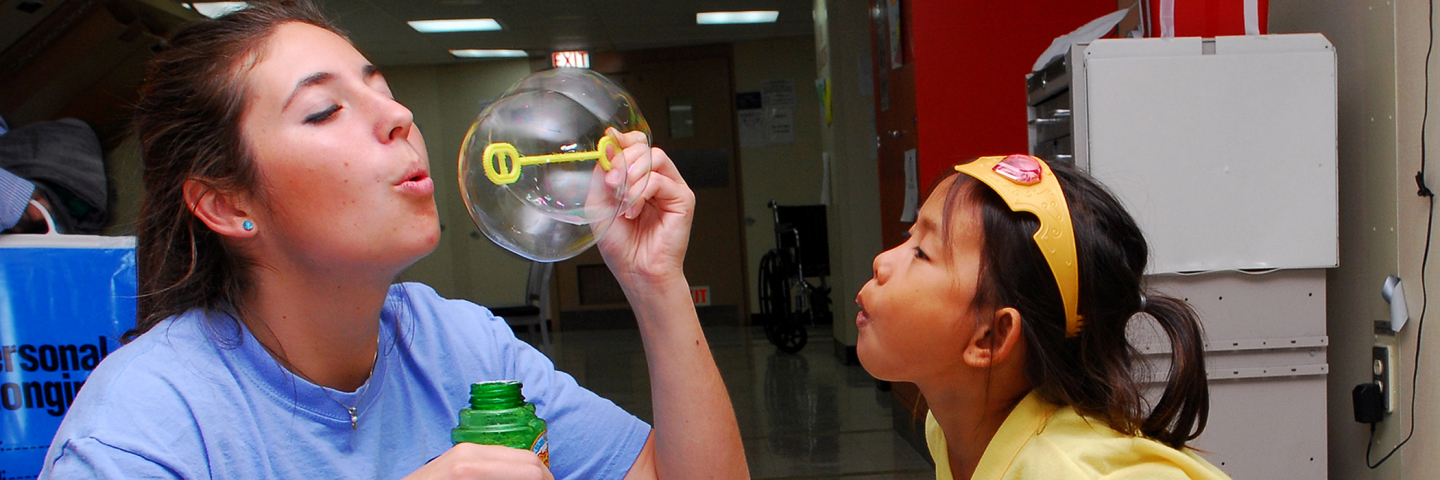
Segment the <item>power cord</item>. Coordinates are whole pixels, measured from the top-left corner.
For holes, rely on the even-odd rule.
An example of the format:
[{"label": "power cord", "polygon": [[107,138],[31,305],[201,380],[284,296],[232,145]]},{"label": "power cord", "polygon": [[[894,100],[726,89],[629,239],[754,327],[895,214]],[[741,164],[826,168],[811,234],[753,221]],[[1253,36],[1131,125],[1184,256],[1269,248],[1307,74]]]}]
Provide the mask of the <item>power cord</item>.
[{"label": "power cord", "polygon": [[1421,154],[1421,166],[1415,177],[1417,188],[1417,195],[1428,199],[1429,204],[1427,226],[1421,269],[1422,309],[1419,317],[1416,336],[1415,365],[1412,371],[1412,379],[1409,421],[1409,431],[1406,437],[1374,464],[1370,464],[1371,450],[1375,442],[1375,423],[1370,423],[1370,438],[1367,444],[1365,458],[1367,466],[1371,469],[1377,468],[1390,458],[1412,438],[1415,430],[1415,410],[1418,385],[1419,368],[1421,364],[1421,349],[1423,342],[1424,319],[1428,308],[1428,289],[1426,284],[1428,261],[1433,233],[1434,219],[1435,195],[1425,182],[1425,176],[1428,154],[1426,142],[1426,128],[1428,120],[1430,84],[1430,60],[1434,47],[1434,0],[1427,1],[1429,24],[1429,40],[1424,67],[1424,88],[1420,142]]},{"label": "power cord", "polygon": [[1426,282],[1426,268],[1427,268],[1434,222],[1434,214],[1435,196],[1422,181],[1417,179],[1420,191],[1419,195],[1429,198],[1429,219],[1427,223],[1427,232],[1422,261],[1421,279],[1422,293],[1422,309],[1418,320],[1415,356],[1415,365],[1412,371],[1412,379],[1409,421],[1409,431],[1406,437],[1394,447],[1383,457],[1374,464],[1370,464],[1371,451],[1375,441],[1376,423],[1370,423],[1370,438],[1367,443],[1366,458],[1367,466],[1371,469],[1377,468],[1390,458],[1412,438],[1415,430],[1415,410],[1421,351],[1426,312],[1428,308],[1428,292]]}]

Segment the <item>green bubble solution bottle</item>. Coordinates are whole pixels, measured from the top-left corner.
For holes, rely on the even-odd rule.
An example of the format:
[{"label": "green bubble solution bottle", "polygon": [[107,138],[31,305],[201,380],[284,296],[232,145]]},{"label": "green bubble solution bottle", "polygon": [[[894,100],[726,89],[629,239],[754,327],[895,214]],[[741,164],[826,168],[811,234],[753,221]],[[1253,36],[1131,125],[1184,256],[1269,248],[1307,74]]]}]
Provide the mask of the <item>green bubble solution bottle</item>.
[{"label": "green bubble solution bottle", "polygon": [[545,465],[549,466],[549,457],[546,422],[535,415],[533,403],[525,402],[521,393],[522,383],[517,381],[493,381],[471,384],[470,408],[462,409],[459,413],[459,425],[452,430],[451,438],[454,443],[471,443],[504,446],[528,450],[536,453]]}]

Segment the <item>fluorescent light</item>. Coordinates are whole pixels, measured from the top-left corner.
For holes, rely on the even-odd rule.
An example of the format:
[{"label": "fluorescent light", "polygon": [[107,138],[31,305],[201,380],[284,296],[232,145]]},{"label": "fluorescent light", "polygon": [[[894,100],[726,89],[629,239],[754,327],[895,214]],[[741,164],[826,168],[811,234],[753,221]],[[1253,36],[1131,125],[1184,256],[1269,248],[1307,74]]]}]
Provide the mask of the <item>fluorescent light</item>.
[{"label": "fluorescent light", "polygon": [[502,29],[501,25],[492,18],[473,18],[467,19],[421,20],[407,22],[412,28],[422,33],[461,32],[468,31],[497,31]]},{"label": "fluorescent light", "polygon": [[213,19],[235,11],[243,9],[249,6],[247,2],[233,1],[226,1],[222,2],[194,2],[186,5],[199,13]]},{"label": "fluorescent light", "polygon": [[762,23],[773,23],[777,21],[779,12],[771,10],[772,11],[740,11],[718,12],[701,12],[696,14],[696,22],[701,25],[710,24],[739,24]]},{"label": "fluorescent light", "polygon": [[459,49],[450,51],[455,57],[464,58],[521,58],[528,57],[528,54],[523,50],[491,49]]}]

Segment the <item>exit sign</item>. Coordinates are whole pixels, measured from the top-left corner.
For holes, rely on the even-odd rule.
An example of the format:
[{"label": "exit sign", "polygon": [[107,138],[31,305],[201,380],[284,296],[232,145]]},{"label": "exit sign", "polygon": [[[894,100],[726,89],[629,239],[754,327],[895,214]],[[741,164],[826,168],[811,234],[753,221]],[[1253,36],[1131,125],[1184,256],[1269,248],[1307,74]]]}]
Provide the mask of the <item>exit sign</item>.
[{"label": "exit sign", "polygon": [[691,286],[690,291],[693,303],[697,306],[707,306],[711,305],[710,288],[709,286]]},{"label": "exit sign", "polygon": [[552,53],[552,65],[557,68],[589,68],[590,64],[588,52],[584,51],[562,51]]}]

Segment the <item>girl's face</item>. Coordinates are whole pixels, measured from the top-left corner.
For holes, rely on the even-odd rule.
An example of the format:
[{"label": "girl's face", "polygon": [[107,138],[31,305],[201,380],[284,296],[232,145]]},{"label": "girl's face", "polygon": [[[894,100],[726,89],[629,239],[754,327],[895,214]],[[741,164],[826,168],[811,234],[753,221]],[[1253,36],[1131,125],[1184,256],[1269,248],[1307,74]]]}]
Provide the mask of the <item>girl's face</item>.
[{"label": "girl's face", "polygon": [[248,105],[242,118],[242,135],[257,164],[261,202],[250,204],[264,263],[267,254],[282,255],[297,265],[334,271],[345,265],[392,276],[434,249],[440,236],[425,144],[409,110],[395,101],[384,78],[347,40],[325,29],[302,23],[285,23],[273,32],[258,60],[247,72]]},{"label": "girl's face", "polygon": [[969,205],[958,205],[951,221],[951,239],[946,243],[941,228],[946,192],[955,179],[953,175],[938,186],[920,210],[906,242],[877,256],[873,263],[874,276],[856,296],[861,312],[856,319],[859,335],[857,349],[859,358],[868,372],[879,380],[920,382],[937,374],[962,371],[965,367],[962,355],[966,342],[974,331],[975,323],[971,305],[976,293],[983,236],[978,210]]}]

